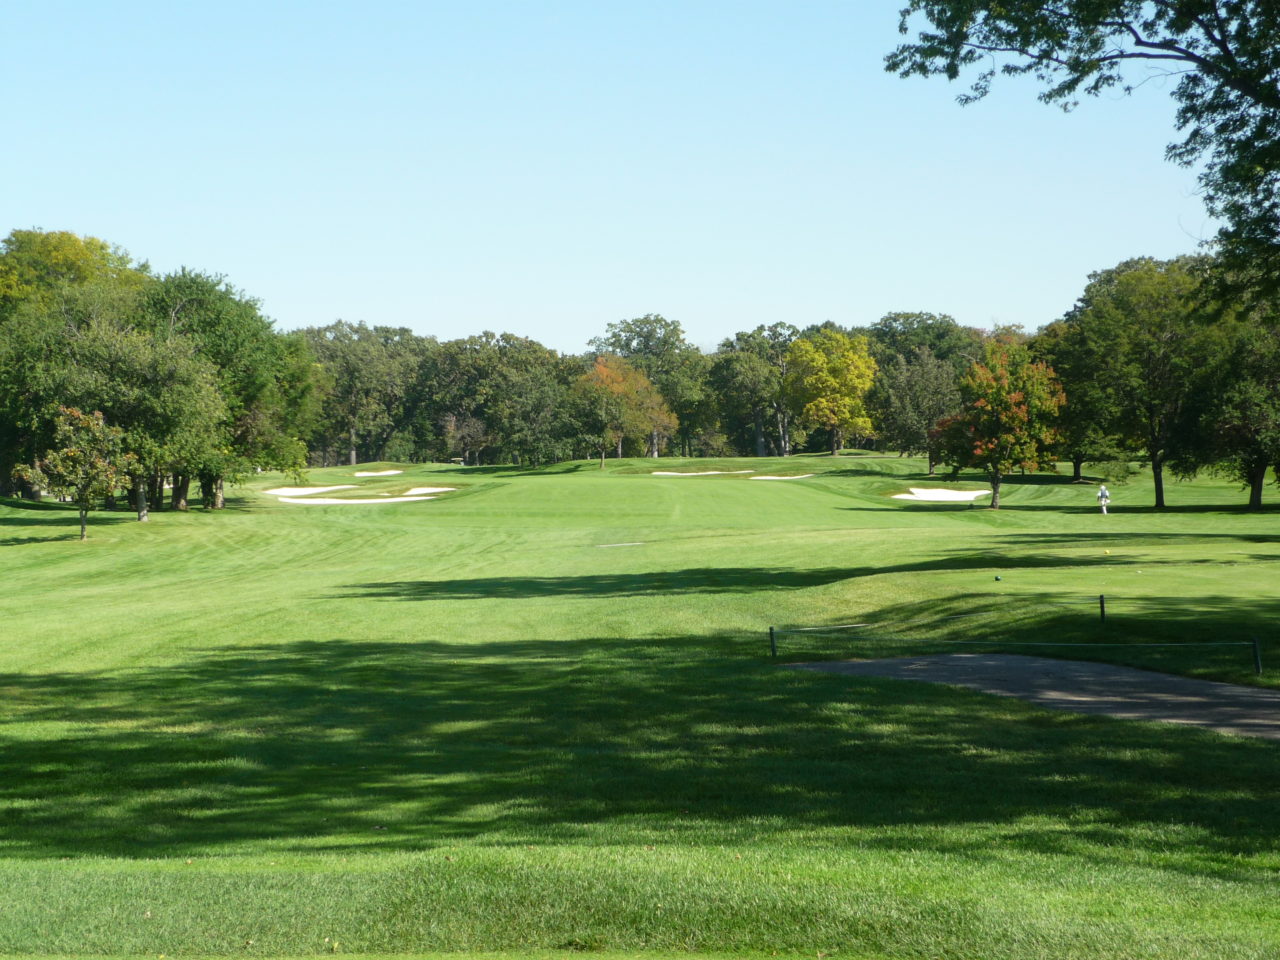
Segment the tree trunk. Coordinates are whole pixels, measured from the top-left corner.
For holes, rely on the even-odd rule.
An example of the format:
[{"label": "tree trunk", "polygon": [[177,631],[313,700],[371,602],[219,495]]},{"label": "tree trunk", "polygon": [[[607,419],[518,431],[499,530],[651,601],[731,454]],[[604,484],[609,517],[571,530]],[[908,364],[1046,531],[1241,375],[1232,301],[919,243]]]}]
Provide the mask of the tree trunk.
[{"label": "tree trunk", "polygon": [[762,413],[758,408],[754,415],[754,421],[753,425],[756,456],[763,457],[766,453]]},{"label": "tree trunk", "polygon": [[831,450],[830,455],[834,457],[838,456],[841,438],[838,430],[833,429],[831,433]]},{"label": "tree trunk", "polygon": [[1157,454],[1151,457],[1151,466],[1152,470],[1155,495],[1155,501],[1154,506],[1158,509],[1165,509],[1165,505],[1163,474],[1163,460],[1162,456]]},{"label": "tree trunk", "polygon": [[602,444],[600,448],[600,469],[604,471],[605,465],[605,458],[606,454],[607,446]]},{"label": "tree trunk", "polygon": [[616,445],[616,458],[622,458],[623,450],[623,437],[619,434]]},{"label": "tree trunk", "polygon": [[225,508],[224,486],[224,482],[223,478],[219,477],[215,480],[214,487],[214,502],[213,509],[217,510]]},{"label": "tree trunk", "polygon": [[140,522],[149,522],[149,513],[147,497],[147,483],[140,479],[134,480],[133,495],[134,504],[137,512],[137,520]]},{"label": "tree trunk", "polygon": [[164,509],[163,496],[164,496],[163,477],[158,474],[154,474],[148,478],[146,485],[147,500],[158,510]]},{"label": "tree trunk", "polygon": [[992,491],[992,497],[990,505],[990,509],[999,509],[1000,503],[1000,490],[1002,479],[1002,475],[998,472],[990,475],[989,480]]},{"label": "tree trunk", "polygon": [[79,511],[80,523],[80,540],[84,542],[87,538],[87,511],[85,508],[81,507]]},{"label": "tree trunk", "polygon": [[1073,476],[1072,478],[1074,482],[1080,482],[1082,479],[1082,469],[1084,460],[1083,456],[1077,456],[1072,458],[1073,472]]},{"label": "tree trunk", "polygon": [[658,458],[658,436],[656,430],[652,430],[650,436],[650,458]]},{"label": "tree trunk", "polygon": [[1249,511],[1257,511],[1263,508],[1262,498],[1265,485],[1268,464],[1264,460],[1253,464],[1248,469],[1248,479],[1250,490],[1248,505]]},{"label": "tree trunk", "polygon": [[350,443],[349,446],[349,463],[352,467],[357,464],[356,435],[356,427],[352,425],[349,432]]},{"label": "tree trunk", "polygon": [[190,486],[190,477],[185,475],[174,477],[172,495],[171,501],[173,509],[186,512],[189,508],[188,501],[188,497]]}]

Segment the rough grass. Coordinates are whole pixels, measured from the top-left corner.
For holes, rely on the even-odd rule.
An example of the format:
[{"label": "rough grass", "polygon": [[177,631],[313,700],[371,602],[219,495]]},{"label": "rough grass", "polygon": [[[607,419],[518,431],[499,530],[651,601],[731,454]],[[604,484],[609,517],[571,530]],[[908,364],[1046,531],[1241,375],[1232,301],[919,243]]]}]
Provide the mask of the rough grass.
[{"label": "rough grass", "polygon": [[[1147,483],[1115,488],[1111,516],[1097,514],[1092,488],[1040,477],[1006,487],[1001,511],[890,499],[923,479],[914,460],[818,457],[674,467],[820,473],[814,480],[755,484],[740,477],[652,478],[674,461],[565,464],[544,471],[407,467],[401,476],[355,480],[347,468],[311,472],[316,485],[355,482],[371,497],[420,485],[459,485],[458,493],[424,503],[343,507],[284,506],[255,492],[282,482],[263,476],[218,516],[161,514],[144,527],[120,515],[95,515],[82,545],[73,511],[0,506],[0,612],[10,626],[0,668],[0,954],[144,956],[592,952],[834,954],[845,957],[1271,957],[1280,951],[1275,810],[1280,772],[1279,745],[1186,729],[1056,713],[959,689],[778,670],[768,657],[765,629],[871,621],[875,629],[782,636],[786,658],[920,652],[963,638],[1002,650],[1021,640],[1122,643],[1245,639],[1263,630],[1267,662],[1280,668],[1274,639],[1278,513],[1245,514],[1233,486],[1207,481],[1171,487],[1172,511],[1152,512]],[[1229,680],[1276,685],[1277,668],[1255,679],[1246,647],[1130,647],[1042,650]],[[1108,594],[1108,624],[1097,624],[1096,594]]]}]

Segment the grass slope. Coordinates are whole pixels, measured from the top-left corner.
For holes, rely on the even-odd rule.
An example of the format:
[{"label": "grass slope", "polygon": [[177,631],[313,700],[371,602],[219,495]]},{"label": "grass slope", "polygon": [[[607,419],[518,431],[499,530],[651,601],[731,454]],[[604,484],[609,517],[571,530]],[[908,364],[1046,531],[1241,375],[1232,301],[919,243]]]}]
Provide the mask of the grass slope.
[{"label": "grass slope", "polygon": [[[909,486],[931,485],[908,459],[798,457],[777,461],[622,461],[534,470],[408,466],[397,477],[355,478],[351,467],[311,471],[315,485],[359,484],[338,495],[376,498],[418,486],[458,486],[457,492],[420,504],[289,506],[261,493],[282,479],[262,476],[221,514],[159,514],[148,526],[97,514],[82,545],[71,510],[0,506],[0,613],[10,627],[0,663],[0,953],[127,956],[393,954],[451,951],[837,952],[842,957],[1272,957],[1280,950],[1275,811],[1280,745],[1184,729],[1057,713],[957,689],[780,670],[768,657],[764,629],[873,621],[870,631],[782,635],[786,658],[1014,648],[1016,642],[1238,641],[1266,630],[1264,655],[1275,668],[1277,512],[1241,513],[1239,490],[1210,480],[1172,487],[1173,510],[1157,514],[1141,481],[1113,490],[1112,516],[1099,516],[1091,488],[1039,476],[1006,487],[1000,512],[892,500]],[[1278,669],[1255,679],[1246,647],[1035,648],[1034,652],[1112,660],[1218,679],[1277,685]],[[817,473],[811,480],[751,481],[744,475],[661,478],[652,469]],[[1108,624],[1097,624],[1096,594],[1108,594]]]}]

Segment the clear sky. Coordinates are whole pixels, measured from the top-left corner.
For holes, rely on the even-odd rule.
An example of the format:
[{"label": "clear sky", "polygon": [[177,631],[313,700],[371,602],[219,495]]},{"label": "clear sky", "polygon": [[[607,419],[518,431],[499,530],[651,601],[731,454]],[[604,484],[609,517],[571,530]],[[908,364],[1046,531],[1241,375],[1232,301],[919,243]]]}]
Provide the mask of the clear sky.
[{"label": "clear sky", "polygon": [[285,329],[345,320],[401,326],[445,338],[503,329],[575,353],[612,321],[656,312],[681,323],[692,341],[707,349],[738,330],[772,322],[866,324],[893,310],[943,311],[965,324],[1021,323],[1031,330],[1063,314],[1079,295],[1089,273],[1138,254],[1164,258],[1192,251],[1215,231],[1197,195],[1194,173],[1163,161],[1164,146],[1175,138],[1168,84],[1156,77],[1129,96],[1089,100],[1069,116],[1037,102],[1030,82],[999,83],[989,100],[962,109],[945,80],[899,79],[882,71],[883,56],[898,43],[896,0],[841,2],[705,0],[466,2],[131,2],[10,0],[0,34],[5,149],[0,155],[0,235],[14,228],[65,229],[115,242],[163,272],[183,265],[228,276]]}]

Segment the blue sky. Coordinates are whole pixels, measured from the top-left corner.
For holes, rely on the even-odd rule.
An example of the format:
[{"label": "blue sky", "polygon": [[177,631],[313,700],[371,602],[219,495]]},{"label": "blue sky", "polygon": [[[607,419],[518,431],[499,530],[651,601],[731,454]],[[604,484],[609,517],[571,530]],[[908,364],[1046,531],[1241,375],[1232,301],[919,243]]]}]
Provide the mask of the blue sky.
[{"label": "blue sky", "polygon": [[883,72],[882,57],[899,42],[895,0],[880,3],[760,2],[224,2],[197,5],[16,0],[8,4],[0,47],[8,147],[0,157],[0,233],[15,228],[65,229],[109,239],[163,272],[184,265],[220,274],[260,300],[282,330],[346,320],[402,326],[444,338],[502,329],[575,352],[612,321],[655,312],[682,323],[690,339],[706,349],[738,330],[772,322],[866,324],[893,310],[948,312],[964,324],[1021,323],[1032,330],[1062,314],[1081,292],[1088,273],[1135,255],[1167,257],[1192,251],[1215,230],[1198,199],[1194,172],[1164,162],[1163,149],[1175,136],[1167,82],[1154,77],[1131,96],[1089,100],[1071,115],[1038,103],[1030,82],[999,83],[989,100],[962,109],[945,80],[902,80]]}]

